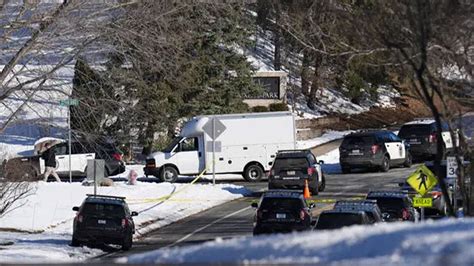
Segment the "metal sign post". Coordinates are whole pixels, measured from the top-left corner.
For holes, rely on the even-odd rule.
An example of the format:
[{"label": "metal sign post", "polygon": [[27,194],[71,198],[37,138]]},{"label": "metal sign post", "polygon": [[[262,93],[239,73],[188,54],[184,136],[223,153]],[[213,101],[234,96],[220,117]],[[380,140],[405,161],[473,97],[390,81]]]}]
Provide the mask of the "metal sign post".
[{"label": "metal sign post", "polygon": [[[457,162],[456,157],[452,156],[448,156],[449,157],[446,157],[447,161],[446,168],[446,175],[447,179],[452,179],[453,181],[453,207],[456,212],[458,208],[457,204],[458,194],[459,189],[458,188],[458,180],[459,176],[458,174],[459,168]],[[463,161],[463,157],[461,157],[461,161]]]},{"label": "metal sign post", "polygon": [[67,106],[68,108],[68,155],[69,163],[68,161],[69,167],[69,182],[72,183],[72,178],[71,159],[71,127],[70,110],[70,106],[76,106],[79,104],[79,100],[78,99],[74,99],[70,98],[69,99],[63,100],[60,101],[60,105],[63,106]]},{"label": "metal sign post", "polygon": [[[203,127],[204,132],[211,138],[212,142],[212,163],[213,181],[213,185],[215,185],[215,161],[216,143],[216,139],[224,132],[226,128],[224,124],[217,118],[213,117],[210,118],[210,119]],[[206,149],[206,153],[208,152]]]},{"label": "metal sign post", "polygon": [[213,178],[213,185],[215,185],[215,145],[215,136],[216,132],[215,127],[215,118],[213,118],[212,121],[212,140],[212,156]]}]

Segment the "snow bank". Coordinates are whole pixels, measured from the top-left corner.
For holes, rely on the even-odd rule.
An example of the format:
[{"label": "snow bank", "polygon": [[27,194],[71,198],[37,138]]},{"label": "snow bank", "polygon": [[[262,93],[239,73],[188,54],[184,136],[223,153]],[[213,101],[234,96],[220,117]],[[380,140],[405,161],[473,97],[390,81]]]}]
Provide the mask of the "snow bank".
[{"label": "snow bank", "polygon": [[158,250],[121,259],[118,261],[132,263],[259,263],[265,264],[286,263],[284,264],[309,263],[347,265],[413,265],[417,264],[426,265],[472,265],[474,261],[474,255],[471,251],[474,247],[474,219],[465,219],[463,220],[447,220],[417,224],[409,223],[394,223],[380,224],[376,226],[355,226],[333,231],[307,232],[269,236],[249,237],[227,240],[218,240],[198,245]]},{"label": "snow bank", "polygon": [[334,140],[343,138],[345,136],[355,131],[348,130],[350,131],[328,131],[321,136],[316,138],[307,140],[297,141],[297,149],[306,149],[310,148],[330,142]]},{"label": "snow bank", "polygon": [[[73,254],[60,261],[77,260],[96,255],[100,251],[68,247],[71,238],[73,221],[75,214],[71,207],[80,205],[87,194],[93,194],[93,187],[85,187],[78,183],[47,183],[40,181],[33,188],[35,193],[24,201],[17,204],[18,208],[7,214],[0,219],[0,229],[14,231],[22,231],[35,232],[40,234],[24,234],[14,233],[0,235],[0,240],[11,240],[16,244],[0,250],[0,262],[51,261],[56,261],[60,253]],[[125,196],[131,210],[140,213],[134,219],[137,231],[135,237],[209,208],[240,197],[250,192],[242,186],[223,184],[216,185],[196,184],[146,183],[140,182],[136,185],[132,186],[116,182],[114,187],[98,187],[98,194]],[[162,200],[172,193],[174,193],[168,200]],[[48,252],[40,252],[49,246]],[[84,252],[89,254],[80,255]]]}]

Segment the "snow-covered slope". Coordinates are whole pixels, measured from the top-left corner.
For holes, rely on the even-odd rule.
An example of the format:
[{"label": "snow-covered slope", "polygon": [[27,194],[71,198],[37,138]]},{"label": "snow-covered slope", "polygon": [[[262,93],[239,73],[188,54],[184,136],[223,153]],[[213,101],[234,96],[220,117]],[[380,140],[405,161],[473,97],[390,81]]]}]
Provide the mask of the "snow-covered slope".
[{"label": "snow-covered slope", "polygon": [[199,245],[177,248],[165,249],[121,259],[118,261],[132,263],[196,263],[200,264],[217,263],[298,264],[302,263],[328,265],[474,265],[474,255],[471,251],[474,247],[474,219],[468,219],[420,223],[389,223],[372,226],[355,226],[333,231],[305,232],[281,235],[250,237],[228,240],[218,240]]},{"label": "snow-covered slope", "polygon": [[[0,218],[0,263],[11,262],[34,263],[78,261],[104,252],[103,251],[84,247],[73,248],[68,246],[71,240],[73,220],[75,213],[71,208],[81,204],[87,194],[93,193],[93,187],[85,187],[78,183],[51,183],[40,182],[31,184],[35,193],[13,207],[19,207]],[[138,216],[134,217],[137,230],[136,237],[158,228],[209,208],[240,197],[249,193],[244,187],[226,184],[215,185],[199,184],[144,183],[140,182],[136,185],[127,185],[120,182],[111,187],[98,187],[98,194],[125,196],[131,210],[139,212]],[[13,245],[2,246],[1,244],[12,241]],[[26,231],[35,233],[12,233],[16,231]],[[169,199],[163,200],[172,193],[174,193]]]}]

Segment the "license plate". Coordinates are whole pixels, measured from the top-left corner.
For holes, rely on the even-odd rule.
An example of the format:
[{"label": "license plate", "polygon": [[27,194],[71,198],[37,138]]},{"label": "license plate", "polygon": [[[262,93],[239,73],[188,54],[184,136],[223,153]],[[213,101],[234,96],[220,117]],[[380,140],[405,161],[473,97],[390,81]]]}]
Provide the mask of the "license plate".
[{"label": "license plate", "polygon": [[298,180],[301,178],[299,177],[283,177],[284,180]]},{"label": "license plate", "polygon": [[98,220],[98,224],[106,224],[106,220]]},{"label": "license plate", "polygon": [[359,151],[361,150],[355,149],[357,150],[352,150],[350,153],[350,155],[359,155],[363,154]]},{"label": "license plate", "polygon": [[409,142],[411,144],[421,144],[421,142],[417,139],[410,139]]},{"label": "license plate", "polygon": [[277,213],[276,216],[277,219],[285,219],[286,218],[286,214],[284,213]]},{"label": "license plate", "polygon": [[295,171],[287,171],[287,175],[295,175]]}]

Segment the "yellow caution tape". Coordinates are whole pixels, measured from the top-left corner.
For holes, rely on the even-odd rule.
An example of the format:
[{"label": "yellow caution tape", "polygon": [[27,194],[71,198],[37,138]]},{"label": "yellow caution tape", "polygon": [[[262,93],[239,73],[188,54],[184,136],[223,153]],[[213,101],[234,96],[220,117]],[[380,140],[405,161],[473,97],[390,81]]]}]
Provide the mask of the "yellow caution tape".
[{"label": "yellow caution tape", "polygon": [[166,201],[170,200],[171,197],[183,191],[196,182],[202,177],[207,170],[207,168],[204,170],[195,178],[189,183],[185,185],[179,189],[173,192],[168,195],[157,198],[134,199],[127,199],[127,203],[132,204],[150,203]]}]

